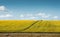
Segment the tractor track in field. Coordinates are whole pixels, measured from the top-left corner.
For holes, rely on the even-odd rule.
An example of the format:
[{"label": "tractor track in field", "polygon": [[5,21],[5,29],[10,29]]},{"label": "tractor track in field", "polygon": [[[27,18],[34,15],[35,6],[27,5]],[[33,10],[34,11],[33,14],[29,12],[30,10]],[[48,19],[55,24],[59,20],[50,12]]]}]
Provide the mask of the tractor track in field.
[{"label": "tractor track in field", "polygon": [[[47,26],[51,26],[47,24],[51,24],[47,22],[49,21],[44,22],[44,24],[42,24],[43,22],[42,21],[44,20],[39,20],[41,21],[36,21],[29,26],[21,30],[22,31],[28,30],[28,29],[32,28],[35,24],[39,22],[39,26],[38,24],[39,28],[40,28],[44,29],[42,30],[43,32],[47,31],[47,29],[51,28]],[[53,30],[54,32],[54,29]]]},{"label": "tractor track in field", "polygon": [[[35,25],[35,24],[39,22],[40,21],[37,21],[33,23],[29,26],[22,30],[21,31],[27,30],[28,29]],[[41,21],[40,24],[42,21],[41,19]]]}]

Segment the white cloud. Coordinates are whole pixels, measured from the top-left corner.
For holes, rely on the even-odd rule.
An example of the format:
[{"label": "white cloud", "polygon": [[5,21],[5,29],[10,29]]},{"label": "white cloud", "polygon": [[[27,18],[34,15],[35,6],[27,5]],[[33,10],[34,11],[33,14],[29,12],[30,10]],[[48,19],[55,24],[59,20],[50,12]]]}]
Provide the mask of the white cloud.
[{"label": "white cloud", "polygon": [[22,14],[19,16],[22,18],[25,16]]},{"label": "white cloud", "polygon": [[46,14],[44,13],[38,13],[37,16],[44,16]]},{"label": "white cloud", "polygon": [[35,19],[36,17],[35,18],[33,14],[20,14],[20,18],[23,19]]},{"label": "white cloud", "polygon": [[35,19],[37,17],[30,17],[31,19]]},{"label": "white cloud", "polygon": [[27,18],[25,19],[29,18],[32,19],[36,19],[37,17],[42,18],[49,18],[50,16],[50,15],[43,13],[38,13],[36,14],[22,14],[21,13],[20,18]]},{"label": "white cloud", "polygon": [[11,17],[13,16],[9,14],[5,14],[7,15],[0,15],[0,18]]},{"label": "white cloud", "polygon": [[51,16],[49,15],[43,15],[40,17],[45,18],[49,18]]},{"label": "white cloud", "polygon": [[30,17],[34,15],[32,14],[26,14],[26,16]]},{"label": "white cloud", "polygon": [[48,18],[52,15],[49,14],[43,13],[38,13],[37,16],[40,16],[42,18]]},{"label": "white cloud", "polygon": [[53,16],[54,19],[57,19],[59,17],[57,16]]},{"label": "white cloud", "polygon": [[6,9],[5,6],[0,6],[0,11],[4,11]]},{"label": "white cloud", "polygon": [[10,14],[6,14],[7,17],[12,17],[12,15]]},{"label": "white cloud", "polygon": [[35,14],[22,14],[21,13],[20,18],[24,19],[22,18],[27,19],[46,19],[44,20],[50,19],[54,19],[52,18],[57,19],[58,17],[59,16],[54,16],[50,14],[42,13],[39,13]]}]

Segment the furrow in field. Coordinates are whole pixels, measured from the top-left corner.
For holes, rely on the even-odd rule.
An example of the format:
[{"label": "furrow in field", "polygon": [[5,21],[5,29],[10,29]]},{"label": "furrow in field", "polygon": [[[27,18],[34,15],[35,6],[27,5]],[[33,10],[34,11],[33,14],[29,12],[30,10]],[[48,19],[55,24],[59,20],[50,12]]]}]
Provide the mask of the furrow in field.
[{"label": "furrow in field", "polygon": [[36,32],[39,27],[41,27],[38,25],[41,25],[43,23],[41,19],[40,21],[36,23],[28,29],[23,32]]},{"label": "furrow in field", "polygon": [[42,21],[44,22],[40,25],[38,26],[40,26],[38,30],[38,32],[41,32],[45,31],[46,23],[46,21]]},{"label": "furrow in field", "polygon": [[56,26],[52,24],[51,25],[49,21],[39,21],[39,22],[35,24],[25,31],[26,32],[54,32],[56,27]]},{"label": "furrow in field", "polygon": [[42,29],[41,27],[42,31],[40,32],[54,32],[56,27],[55,25],[49,23],[51,22],[47,21],[46,21],[45,25],[43,27]]},{"label": "furrow in field", "polygon": [[35,24],[40,21],[36,21],[29,26],[19,31],[24,31],[28,29],[33,26],[35,25],[33,24]]}]

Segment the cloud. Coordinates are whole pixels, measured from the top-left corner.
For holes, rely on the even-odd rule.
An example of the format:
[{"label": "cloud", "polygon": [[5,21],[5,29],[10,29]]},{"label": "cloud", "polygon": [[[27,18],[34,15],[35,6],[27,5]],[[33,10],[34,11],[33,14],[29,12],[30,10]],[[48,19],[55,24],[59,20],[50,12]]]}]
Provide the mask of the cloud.
[{"label": "cloud", "polygon": [[57,16],[53,16],[54,19],[57,19],[59,17]]},{"label": "cloud", "polygon": [[30,17],[34,15],[32,14],[26,14],[26,16]]},{"label": "cloud", "polygon": [[22,19],[35,19],[36,17],[35,18],[33,14],[20,14],[20,16],[18,16]]},{"label": "cloud", "polygon": [[52,15],[49,14],[43,13],[38,13],[37,16],[40,16],[42,18],[48,18]]},{"label": "cloud", "polygon": [[49,18],[51,16],[49,15],[43,15],[40,17],[45,18]]},{"label": "cloud", "polygon": [[31,19],[35,19],[37,17],[32,16],[34,17],[30,17]]},{"label": "cloud", "polygon": [[46,19],[44,20],[53,19],[57,19],[58,17],[59,16],[50,15],[52,14],[42,13],[38,13],[34,14],[22,14],[21,13],[20,18],[24,19],[22,18],[27,19]]},{"label": "cloud", "polygon": [[20,17],[23,18],[25,16],[22,14],[20,14]]},{"label": "cloud", "polygon": [[42,16],[46,14],[44,13],[37,13],[38,16]]},{"label": "cloud", "polygon": [[8,14],[4,15],[0,15],[0,18],[12,17],[12,15],[11,14]]},{"label": "cloud", "polygon": [[6,8],[5,6],[0,6],[0,11],[4,11]]},{"label": "cloud", "polygon": [[26,17],[33,17],[35,15],[31,14],[20,14],[20,16],[21,18]]},{"label": "cloud", "polygon": [[20,18],[24,18],[28,19],[26,18],[32,19],[36,19],[37,17],[40,18],[44,18],[42,19],[47,18],[49,18],[51,15],[44,13],[39,13],[35,14],[20,14]]},{"label": "cloud", "polygon": [[42,13],[38,13],[38,17],[39,16],[43,19],[49,19],[53,18],[54,19],[58,19],[58,16],[54,15],[56,16],[50,14]]}]

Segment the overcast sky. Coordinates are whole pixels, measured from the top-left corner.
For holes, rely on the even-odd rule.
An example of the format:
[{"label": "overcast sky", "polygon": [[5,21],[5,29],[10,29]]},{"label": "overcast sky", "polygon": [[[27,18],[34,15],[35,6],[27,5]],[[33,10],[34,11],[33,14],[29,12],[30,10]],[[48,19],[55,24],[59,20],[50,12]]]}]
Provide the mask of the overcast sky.
[{"label": "overcast sky", "polygon": [[0,20],[12,20],[10,19],[15,20],[33,20],[31,19],[36,20],[34,19],[39,20],[44,19],[48,20],[52,20],[55,19],[53,20],[57,19],[60,20],[60,0],[0,0]]}]

